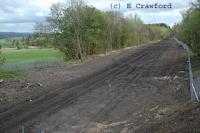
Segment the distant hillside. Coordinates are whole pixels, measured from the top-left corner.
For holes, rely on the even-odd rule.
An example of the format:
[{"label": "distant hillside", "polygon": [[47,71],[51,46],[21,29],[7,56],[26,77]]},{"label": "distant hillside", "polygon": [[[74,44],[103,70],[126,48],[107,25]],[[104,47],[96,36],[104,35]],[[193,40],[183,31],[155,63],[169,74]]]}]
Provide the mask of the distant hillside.
[{"label": "distant hillside", "polygon": [[10,32],[0,32],[0,39],[8,38],[15,37],[21,37],[30,35],[33,33],[24,33]]}]

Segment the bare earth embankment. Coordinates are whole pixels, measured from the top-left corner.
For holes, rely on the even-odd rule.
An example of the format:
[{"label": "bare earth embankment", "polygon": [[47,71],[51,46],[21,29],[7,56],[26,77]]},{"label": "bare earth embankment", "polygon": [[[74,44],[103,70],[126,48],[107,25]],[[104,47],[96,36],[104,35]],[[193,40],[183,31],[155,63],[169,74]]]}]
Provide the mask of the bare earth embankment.
[{"label": "bare earth embankment", "polygon": [[[0,93],[4,92],[4,96],[9,96],[11,101],[7,100],[1,103],[0,116],[0,132],[4,133],[14,133],[19,132],[23,125],[25,132],[31,133],[37,132],[40,128],[48,133],[77,133],[81,132],[90,133],[106,133],[153,132],[192,132],[197,131],[199,120],[199,105],[189,103],[189,90],[187,72],[187,53],[172,39],[166,39],[166,40],[132,49],[126,49],[108,56],[100,57],[82,64],[76,65],[69,65],[55,68],[41,69],[34,73],[33,76],[6,81],[1,86]],[[36,84],[27,87],[27,83],[40,83],[41,85]]]}]

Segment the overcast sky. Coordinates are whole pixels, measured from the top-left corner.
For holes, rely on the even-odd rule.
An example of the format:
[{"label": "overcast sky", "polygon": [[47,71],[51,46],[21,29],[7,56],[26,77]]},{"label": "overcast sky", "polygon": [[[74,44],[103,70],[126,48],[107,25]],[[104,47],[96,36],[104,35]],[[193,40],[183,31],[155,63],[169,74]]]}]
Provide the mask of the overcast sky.
[{"label": "overcast sky", "polygon": [[[114,9],[117,11],[121,12],[125,15],[133,14],[137,13],[144,22],[145,23],[166,23],[171,26],[175,23],[176,23],[180,22],[182,18],[180,12],[189,8],[190,6],[190,2],[195,1],[193,0],[87,0],[88,4],[93,6],[103,11],[105,11],[114,10],[110,8],[111,3],[120,3],[121,7],[121,9]],[[50,10],[49,9],[53,3],[62,2],[66,1],[64,0],[1,0],[0,9],[0,32],[33,32],[34,23],[44,21],[46,16],[48,15]],[[138,9],[134,8],[134,7],[136,3],[147,4],[152,4],[156,3],[161,4],[167,4],[172,3],[172,9],[164,9],[166,10],[160,9]],[[127,10],[126,6],[127,2],[132,4],[132,8]]]}]

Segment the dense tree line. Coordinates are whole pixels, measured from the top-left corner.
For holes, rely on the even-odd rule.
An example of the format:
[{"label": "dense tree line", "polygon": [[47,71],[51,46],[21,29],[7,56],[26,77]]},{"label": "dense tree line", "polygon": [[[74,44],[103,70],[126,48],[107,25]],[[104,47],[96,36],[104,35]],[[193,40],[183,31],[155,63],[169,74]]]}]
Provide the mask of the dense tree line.
[{"label": "dense tree line", "polygon": [[42,36],[46,36],[44,34],[46,31],[50,37],[54,39],[53,42],[55,47],[57,48],[65,54],[66,59],[83,59],[92,54],[103,53],[113,50],[135,45],[138,45],[149,41],[163,38],[167,36],[169,32],[170,28],[164,24],[150,25],[143,24],[143,23],[137,15],[125,17],[121,13],[112,11],[106,12],[101,11],[93,7],[87,5],[82,1],[72,0],[64,4],[54,4],[51,8],[51,12],[47,19],[46,25],[51,28],[47,30],[44,28],[38,28],[42,25],[36,25],[36,29],[43,29],[36,31],[42,35]]},{"label": "dense tree line", "polygon": [[183,18],[182,22],[174,26],[173,30],[175,35],[181,40],[185,42],[185,43],[189,45],[195,55],[200,57],[200,0],[198,0],[197,3],[192,3],[192,8],[183,13]]},{"label": "dense tree line", "polygon": [[10,47],[13,48],[17,48],[19,51],[19,49],[28,48],[29,44],[29,40],[28,40],[30,36],[31,38],[31,35],[27,36],[25,36],[17,38],[10,39],[9,42],[11,42],[11,43]]}]

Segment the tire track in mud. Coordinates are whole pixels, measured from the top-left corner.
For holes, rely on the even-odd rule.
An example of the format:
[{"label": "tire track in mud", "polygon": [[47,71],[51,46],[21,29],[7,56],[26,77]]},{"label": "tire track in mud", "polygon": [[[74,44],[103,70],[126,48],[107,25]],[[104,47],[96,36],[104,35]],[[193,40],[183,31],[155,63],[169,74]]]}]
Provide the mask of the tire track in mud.
[{"label": "tire track in mud", "polygon": [[[9,110],[2,112],[0,112],[0,132],[9,132],[16,131],[23,123],[27,127],[30,132],[33,126],[34,126],[34,122],[47,117],[68,106],[74,103],[77,99],[85,94],[90,93],[92,90],[99,89],[108,85],[107,81],[112,84],[113,84],[116,89],[115,95],[109,99],[109,101],[106,106],[106,108],[104,108],[98,112],[98,115],[95,115],[92,119],[96,120],[103,115],[108,112],[113,110],[121,101],[125,95],[122,91],[127,92],[130,88],[131,83],[140,82],[140,78],[146,75],[143,73],[150,73],[154,66],[154,64],[161,53],[161,50],[167,50],[168,46],[159,46],[163,41],[157,44],[152,44],[145,48],[140,50],[125,58],[120,60],[117,62],[94,74],[79,80],[78,79],[74,81],[70,84],[65,87],[61,86],[60,88],[45,95],[32,100],[34,102],[25,102],[14,107]],[[110,91],[106,93],[111,93]]]},{"label": "tire track in mud", "polygon": [[[129,77],[128,81],[127,81],[124,79],[122,79],[122,77],[115,79],[116,81],[114,81],[117,85],[113,86],[117,89],[118,94],[117,94],[111,99],[110,99],[109,103],[106,104],[105,108],[104,108],[100,111],[99,111],[97,116],[94,116],[94,119],[97,120],[99,115],[99,117],[101,117],[103,116],[101,115],[111,111],[122,101],[123,101],[123,97],[127,94],[126,93],[129,89],[138,90],[137,88],[130,88],[130,84],[133,83],[135,83],[142,75],[144,73],[152,68],[155,61],[155,57],[157,57],[157,54],[152,55],[154,56],[150,55],[152,56],[147,55],[142,58],[143,59],[148,58],[153,59],[148,62],[144,62],[140,67],[130,71],[122,76],[126,76],[123,78]],[[118,84],[117,84],[117,80],[118,80],[121,79],[122,81]],[[136,63],[132,64],[134,65],[138,64]],[[145,66],[148,66],[148,68],[145,68]],[[136,95],[135,99],[137,97],[137,93]],[[120,91],[121,90],[123,91]]]},{"label": "tire track in mud", "polygon": [[[161,86],[160,86],[155,83],[151,81],[145,80],[147,77],[145,78],[144,78],[140,81],[135,81],[143,85],[138,89],[135,89],[136,93],[142,93],[140,92],[144,91],[148,89],[144,87],[150,87],[151,89],[151,93],[145,95],[148,96],[152,102],[152,104],[160,102],[158,101],[155,102],[153,101],[157,98],[153,97],[152,98],[153,94],[157,94],[160,89]],[[139,75],[139,78],[141,78],[141,76],[149,76],[149,77],[154,78],[150,75],[148,74],[146,75],[146,73],[150,73],[151,75],[152,70],[154,70],[154,73],[157,68],[154,68],[154,66],[156,63],[156,61],[160,61],[158,59],[160,54],[162,54],[161,51],[168,50],[175,50],[171,48],[168,48],[171,46],[167,45],[169,46],[161,45],[163,46],[158,46],[160,47],[156,49],[160,52],[155,51],[157,52],[155,57],[151,57],[148,59],[152,59],[150,64],[147,65],[150,66],[145,68],[144,71],[141,71],[141,75]],[[112,113],[112,109],[113,111],[117,105],[118,107],[120,103],[124,97],[124,95],[119,95],[119,97],[117,97],[117,100],[111,102],[115,103],[113,106],[112,103],[109,103],[108,107],[110,108],[108,109],[109,108],[102,109],[103,111],[103,113],[99,115],[100,117],[105,116],[105,112]],[[176,72],[176,67],[172,65],[170,65],[167,70],[165,67],[165,74],[173,74],[173,72]],[[100,118],[101,120],[97,122],[100,122],[101,124],[102,118]],[[159,73],[163,71],[163,69],[161,69]],[[111,123],[115,121],[110,121]],[[108,131],[110,130],[111,132],[111,129],[108,129]],[[134,130],[132,130],[130,131],[134,132]],[[142,82],[146,82],[147,83],[142,83]],[[126,92],[129,92],[127,89]],[[144,64],[142,65],[146,65],[148,64]],[[107,121],[108,123],[109,125],[109,121]],[[172,92],[171,95],[173,95]],[[137,95],[142,95],[140,94],[139,94]],[[120,125],[118,126],[123,126],[121,125]],[[87,131],[88,130],[84,131],[87,132]],[[138,100],[140,101],[139,98]],[[102,132],[104,131],[103,129]],[[176,56],[175,58],[177,58]],[[96,121],[95,119],[94,121]],[[145,81],[142,81],[143,80]]]},{"label": "tire track in mud", "polygon": [[[59,107],[63,108],[63,105],[71,103],[74,99],[82,95],[83,95],[95,87],[97,88],[103,85],[102,81],[103,82],[107,81],[106,80],[116,76],[126,71],[128,67],[128,65],[126,64],[130,63],[130,60],[125,60],[125,61],[111,69],[106,71],[100,75],[96,76],[94,79],[87,81],[87,82],[72,88],[66,90],[65,88],[62,89],[49,94],[43,97],[41,97],[34,102],[32,103],[26,103],[23,105],[17,107],[17,106],[14,107],[5,112],[1,112],[0,117],[0,131],[4,132],[5,131],[10,127],[14,127],[19,126],[19,123],[23,123],[28,121],[30,119],[35,117],[43,112],[48,113],[48,112],[52,113],[56,112],[59,108]],[[131,62],[137,61],[150,51],[149,47],[146,48],[142,50],[142,54],[138,56],[135,56],[135,54],[131,55]],[[94,84],[88,88],[87,86],[89,85],[87,84]],[[87,88],[86,89],[81,90],[78,88]],[[44,111],[48,109],[49,109],[50,107],[51,111]],[[62,95],[60,97],[60,91]]]},{"label": "tire track in mud", "polygon": [[[93,84],[88,86],[88,83],[86,86],[82,86],[82,85],[75,88],[71,88],[74,89],[81,89],[78,87],[84,88],[88,88],[82,92],[84,93],[81,92],[79,95],[76,96],[78,97],[86,93],[95,87],[95,88],[99,88],[103,86],[104,86],[104,82],[112,77],[118,76],[116,77],[118,77],[117,80],[122,78],[123,77],[118,75],[126,73],[125,74],[125,75],[128,74],[133,74],[127,71],[130,70],[126,68],[130,66],[125,65],[125,67],[123,64],[123,68],[120,68],[120,70],[117,70],[108,74],[107,77],[100,78],[102,79],[97,81],[98,82],[92,81],[96,83],[94,84],[93,82]],[[135,59],[129,63],[134,62],[136,64],[137,64],[137,60],[140,59],[142,59],[146,57],[148,55],[144,55],[151,49],[148,49],[148,51],[145,51],[144,54],[139,57],[138,56],[135,62]],[[135,73],[135,76],[131,77],[134,79],[135,77],[139,77],[137,75],[141,72],[137,71],[139,72]],[[61,106],[67,103],[59,103],[59,106]],[[65,96],[67,95],[63,94],[61,94]],[[117,86],[115,87],[119,87],[121,86]],[[142,67],[141,69],[143,69]],[[121,85],[123,85],[122,83]]]},{"label": "tire track in mud", "polygon": [[[91,89],[93,89],[93,87],[99,88],[106,85],[103,85],[105,84],[101,82],[106,82],[107,79],[110,79],[110,76],[113,77],[117,76],[118,77],[117,79],[118,81],[121,77],[122,79],[122,76],[118,76],[118,75],[123,74],[124,77],[124,74],[123,73],[129,74],[133,74],[128,72],[130,70],[126,68],[130,66],[124,65],[122,63],[122,66],[124,67],[120,68],[120,73],[119,70],[117,71],[112,72],[112,75],[109,74],[108,77],[107,77],[102,80],[98,81],[99,83],[98,85],[98,83],[91,86],[86,90],[85,89],[84,94],[87,93],[89,93],[87,92]],[[136,59],[130,60],[129,64],[133,62],[135,64],[137,64],[138,59],[142,59],[147,57],[148,56],[147,53],[152,49],[149,49],[146,51],[138,57]],[[138,72],[137,70],[138,73],[138,74],[137,73],[134,77],[133,75],[133,79],[136,75],[136,78],[139,73],[139,70]],[[122,68],[125,68],[125,71],[122,70]],[[84,95],[82,94],[77,97],[80,97],[82,95]],[[64,106],[66,103],[63,103]],[[59,106],[61,105],[59,102]],[[116,86],[119,87],[121,86]],[[108,91],[107,93],[109,93]]]},{"label": "tire track in mud", "polygon": [[[144,73],[147,71],[151,71],[152,67],[153,69],[153,65],[157,59],[157,58],[160,52],[161,51],[158,51],[154,53],[149,53],[142,57],[141,60],[143,60],[142,64],[139,64],[140,67],[138,67],[137,61],[131,63],[128,65],[135,66],[134,70],[133,68],[129,66],[129,69],[123,73],[122,73],[121,77],[115,79],[110,82],[116,82],[117,85],[116,85],[112,87],[116,88],[116,93],[114,97],[112,97],[106,105],[104,109],[103,107],[97,114],[98,115],[93,116],[92,121],[98,121],[99,118],[102,119],[102,116],[107,116],[106,113],[112,113],[112,109],[113,111],[122,101],[123,103],[123,99],[128,91],[129,92],[130,88],[132,90],[130,91],[135,90],[135,95],[136,97],[132,97],[135,98],[137,97],[137,94],[136,89],[138,92],[138,89],[137,88],[133,88],[129,85],[132,83],[135,83],[142,75]],[[83,132],[87,132],[89,126],[89,124]],[[117,82],[118,80],[122,80],[121,82]],[[152,48],[151,50],[156,50]],[[125,79],[129,78],[128,79],[128,80]],[[141,91],[140,89],[139,91]],[[107,93],[109,93],[108,91]],[[141,90],[141,87],[140,88]]]},{"label": "tire track in mud", "polygon": [[[134,70],[128,66],[126,68],[128,67],[129,68],[124,70],[127,70],[119,73],[117,73],[121,76],[116,75],[114,75],[118,77],[117,78],[110,80],[110,83],[114,82],[119,83],[116,81],[121,80],[123,80],[123,82],[118,84],[113,87],[117,89],[116,90],[117,94],[110,100],[109,100],[110,102],[106,104],[107,109],[103,108],[102,110],[104,111],[108,110],[112,111],[112,109],[113,109],[118,105],[113,106],[112,104],[115,103],[117,103],[115,104],[120,103],[120,98],[123,98],[124,96],[123,92],[121,91],[128,91],[127,89],[129,85],[129,83],[134,82],[134,78],[135,79],[137,80],[141,74],[142,70],[143,70],[145,65],[149,65],[151,63],[150,67],[151,65],[152,67],[153,62],[152,62],[153,60],[148,61],[150,62],[144,62],[144,63],[141,68],[140,66],[139,69],[141,70],[137,70],[135,72],[135,68]],[[148,55],[150,54],[144,53],[144,55],[142,55],[140,59],[153,58],[157,56],[157,55],[154,54],[153,57],[150,53],[151,56]],[[137,61],[133,62],[132,61],[128,64],[137,65],[138,62]],[[132,78],[127,81],[125,81],[126,76],[132,76],[130,77]],[[100,115],[103,113],[101,111],[97,113]],[[97,116],[94,116],[95,120]],[[105,93],[109,93],[111,92],[107,92]],[[61,121],[60,126],[62,123]],[[138,67],[136,67],[137,69],[138,69]],[[145,71],[144,69],[143,73]],[[76,112],[79,113],[79,111]],[[123,90],[121,89],[124,88]]]}]

